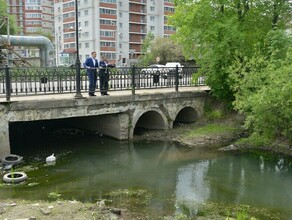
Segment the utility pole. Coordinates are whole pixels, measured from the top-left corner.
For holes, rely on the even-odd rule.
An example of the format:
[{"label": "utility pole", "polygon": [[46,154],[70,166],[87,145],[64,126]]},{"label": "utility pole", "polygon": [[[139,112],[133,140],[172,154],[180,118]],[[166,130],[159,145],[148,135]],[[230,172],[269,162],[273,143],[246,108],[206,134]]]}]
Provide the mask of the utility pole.
[{"label": "utility pole", "polygon": [[8,67],[11,67],[12,65],[12,55],[11,50],[12,50],[11,46],[10,37],[10,28],[9,17],[5,17],[5,20],[7,24],[7,41],[8,45],[7,46],[8,50],[7,57],[7,63]]},{"label": "utility pole", "polygon": [[83,97],[81,93],[81,69],[80,71],[81,66],[80,66],[81,64],[79,56],[79,36],[78,19],[78,0],[75,0],[75,25],[76,49],[76,60],[75,64],[76,72],[76,91],[75,98],[81,98]]}]

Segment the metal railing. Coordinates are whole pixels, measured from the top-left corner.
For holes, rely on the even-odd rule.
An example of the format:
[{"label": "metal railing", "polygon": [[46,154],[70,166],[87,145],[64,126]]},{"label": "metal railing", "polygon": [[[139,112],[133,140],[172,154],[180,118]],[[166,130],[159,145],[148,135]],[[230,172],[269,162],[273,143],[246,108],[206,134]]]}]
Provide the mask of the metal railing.
[{"label": "metal railing", "polygon": [[[64,67],[58,67],[36,68],[32,67],[18,68],[12,68],[6,67],[4,68],[0,68],[0,97],[6,97],[6,101],[10,101],[10,97],[21,96],[58,94],[71,93],[76,93],[76,68]],[[198,71],[199,67],[180,67],[182,68],[150,67],[143,68],[134,66],[132,67],[108,68],[109,74],[109,90],[131,90],[134,95],[136,90],[143,89],[168,88],[174,87],[177,92],[180,86],[181,87],[203,85],[205,84],[203,76],[198,77]],[[80,85],[81,92],[88,92],[89,86],[85,68],[81,68]],[[97,82],[97,91],[99,88],[99,76]]]}]

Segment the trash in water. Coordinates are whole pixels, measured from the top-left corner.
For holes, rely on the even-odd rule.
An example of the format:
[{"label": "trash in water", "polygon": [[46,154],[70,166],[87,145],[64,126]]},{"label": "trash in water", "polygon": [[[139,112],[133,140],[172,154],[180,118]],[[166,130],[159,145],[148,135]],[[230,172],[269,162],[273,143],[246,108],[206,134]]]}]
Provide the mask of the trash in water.
[{"label": "trash in water", "polygon": [[54,165],[56,162],[56,157],[54,156],[54,152],[53,154],[47,157],[46,159],[46,163],[49,165]]}]

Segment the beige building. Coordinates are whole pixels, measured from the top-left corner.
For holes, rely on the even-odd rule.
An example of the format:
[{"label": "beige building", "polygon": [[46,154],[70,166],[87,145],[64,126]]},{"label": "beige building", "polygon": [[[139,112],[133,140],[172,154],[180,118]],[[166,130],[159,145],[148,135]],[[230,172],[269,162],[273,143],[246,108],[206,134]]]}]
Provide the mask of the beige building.
[{"label": "beige building", "polygon": [[78,32],[79,38],[79,52],[81,63],[90,55],[91,51],[98,51],[98,60],[102,56],[106,56],[109,60],[119,66],[130,66],[142,53],[142,46],[143,40],[150,31],[156,36],[167,36],[172,34],[176,31],[172,27],[167,25],[167,20],[166,16],[174,11],[174,5],[173,0],[78,0],[78,15],[79,30],[75,31],[75,0],[54,0],[55,19],[56,53],[56,62],[58,65],[71,64],[75,63],[76,55],[76,43],[75,33]]}]

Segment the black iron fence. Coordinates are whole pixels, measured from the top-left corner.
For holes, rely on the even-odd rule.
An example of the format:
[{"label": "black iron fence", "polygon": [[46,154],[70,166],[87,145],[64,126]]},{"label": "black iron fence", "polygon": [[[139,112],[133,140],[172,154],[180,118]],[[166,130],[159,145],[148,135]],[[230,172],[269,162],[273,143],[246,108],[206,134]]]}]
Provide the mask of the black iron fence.
[{"label": "black iron fence", "polygon": [[[0,97],[6,97],[7,102],[12,97],[17,96],[40,95],[53,94],[76,93],[76,67],[69,68],[61,67],[33,68],[34,67],[25,68],[7,68],[0,68]],[[158,67],[152,68],[144,68],[132,66],[132,67],[108,68],[109,74],[109,90],[131,90],[134,95],[136,90],[141,89],[168,88],[173,87],[178,91],[179,86],[180,87],[204,85],[204,76],[199,76],[198,71],[199,67],[163,68]],[[86,73],[86,69],[81,68],[80,85],[81,92],[88,92],[89,85]],[[99,80],[98,78],[97,87],[97,91],[99,88]]]}]

